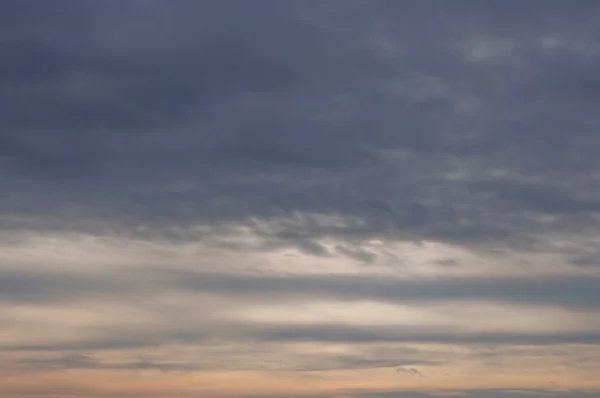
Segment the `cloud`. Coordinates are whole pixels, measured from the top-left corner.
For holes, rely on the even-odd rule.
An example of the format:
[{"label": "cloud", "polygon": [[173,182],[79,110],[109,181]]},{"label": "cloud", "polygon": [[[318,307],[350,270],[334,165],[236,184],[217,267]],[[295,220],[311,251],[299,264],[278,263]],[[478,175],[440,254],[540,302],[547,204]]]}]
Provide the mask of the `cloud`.
[{"label": "cloud", "polygon": [[398,367],[397,369],[396,367],[396,372],[401,373],[405,373],[411,375],[420,377],[424,377],[424,376],[421,372],[414,368]]},{"label": "cloud", "polygon": [[[134,1],[104,4],[64,2],[50,10],[38,5],[28,8],[11,0],[3,6],[9,19],[27,22],[5,24],[3,79],[8,82],[1,94],[9,102],[2,115],[3,133],[0,139],[6,171],[3,181],[13,194],[3,199],[5,212],[22,214],[53,213],[75,208],[80,214],[118,219],[126,213],[133,227],[159,219],[161,224],[181,223],[183,219],[209,222],[303,212],[321,212],[359,216],[367,225],[350,233],[365,237],[384,234],[465,242],[498,240],[531,239],[544,230],[570,233],[579,227],[593,228],[588,216],[598,210],[592,175],[597,168],[593,149],[598,143],[589,132],[598,120],[590,110],[597,53],[593,46],[596,31],[586,24],[594,13],[588,6],[545,5],[540,15],[535,7],[515,7],[436,3],[439,14],[416,4],[397,6],[387,2],[310,7],[299,3],[248,5],[153,2],[151,6]],[[317,238],[322,231],[310,229],[305,232]],[[428,20],[428,29],[419,28],[419,20]],[[557,178],[577,172],[578,179]],[[30,203],[12,201],[25,195]]]},{"label": "cloud", "polygon": [[393,342],[471,344],[506,344],[525,345],[570,344],[597,344],[600,340],[600,333],[559,334],[480,333],[476,334],[467,333],[453,334],[451,330],[439,329],[435,332],[415,332],[408,329],[388,327],[380,328],[375,327],[367,328],[350,327],[339,325],[316,325],[308,327],[299,326],[274,328],[262,331],[258,336],[266,341],[310,341],[333,342]]},{"label": "cloud", "polygon": [[[403,378],[406,397],[425,396],[420,382],[475,397],[509,396],[509,386],[524,395],[543,393],[550,367],[559,386],[598,388],[589,376],[598,363],[593,354],[600,343],[598,245],[600,118],[597,111],[600,88],[599,7],[593,2],[479,2],[306,1],[60,1],[4,0],[0,12],[0,156],[0,346],[8,352],[0,364],[7,371],[50,373],[67,369],[88,374],[142,371],[195,373],[236,372],[237,377],[259,370],[289,387],[293,377],[324,377],[322,395],[340,390],[340,380],[396,391],[394,368],[419,377]],[[85,389],[56,386],[31,389],[29,395],[94,394]],[[498,383],[501,390],[462,390],[479,382]],[[116,389],[97,394],[128,396]],[[277,387],[269,393],[302,391]]]},{"label": "cloud", "polygon": [[141,280],[139,274],[132,270],[113,275],[64,275],[53,273],[0,272],[0,299],[6,303],[21,303],[66,302],[83,299],[133,298],[145,294],[201,294],[219,295],[223,293],[228,297],[259,302],[276,297],[282,300],[300,301],[323,300],[340,300],[353,302],[372,301],[401,305],[406,304],[419,305],[447,303],[460,303],[472,301],[522,305],[551,305],[584,312],[598,309],[597,279],[586,277],[537,278],[532,280],[516,278],[496,278],[492,279],[470,278],[399,280],[383,276],[320,275],[303,275],[289,276],[273,274],[243,275],[193,272],[172,270],[146,269]]}]

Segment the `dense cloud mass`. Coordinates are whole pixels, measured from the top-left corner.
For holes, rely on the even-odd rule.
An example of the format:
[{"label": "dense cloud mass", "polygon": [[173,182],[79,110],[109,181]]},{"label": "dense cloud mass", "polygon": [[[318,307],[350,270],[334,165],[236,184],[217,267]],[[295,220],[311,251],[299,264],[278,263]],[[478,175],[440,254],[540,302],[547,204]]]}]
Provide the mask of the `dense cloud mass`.
[{"label": "dense cloud mass", "polygon": [[600,4],[594,1],[380,0],[102,0],[3,0],[0,5],[0,345],[0,389],[11,397],[200,396],[430,397],[435,396],[588,398],[600,392],[596,372],[600,367],[600,131]]}]

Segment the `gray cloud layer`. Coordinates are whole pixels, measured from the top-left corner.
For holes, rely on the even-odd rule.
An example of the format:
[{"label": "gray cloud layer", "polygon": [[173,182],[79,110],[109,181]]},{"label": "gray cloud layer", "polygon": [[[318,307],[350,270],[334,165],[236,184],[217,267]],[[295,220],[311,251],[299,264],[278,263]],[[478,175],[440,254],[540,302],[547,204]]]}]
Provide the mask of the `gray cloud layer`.
[{"label": "gray cloud layer", "polygon": [[[2,341],[0,347],[20,356],[11,366],[22,369],[152,369],[172,371],[224,369],[223,363],[170,362],[132,357],[123,362],[107,362],[90,351],[133,350],[170,344],[210,347],[216,340],[246,344],[433,344],[468,346],[548,346],[564,344],[600,345],[600,331],[535,331],[469,331],[428,325],[362,326],[315,321],[308,324],[205,320],[226,304],[207,302],[207,296],[240,304],[256,304],[334,301],[350,304],[367,301],[413,306],[486,302],[595,314],[600,302],[597,241],[600,204],[600,112],[600,3],[589,1],[346,0],[295,1],[191,0],[2,0],[0,10],[0,243],[8,248],[40,236],[98,236],[111,238],[116,252],[123,237],[147,243],[139,252],[158,242],[174,245],[201,241],[222,255],[210,267],[147,263],[142,254],[135,267],[111,268],[103,263],[88,273],[86,257],[62,252],[50,242],[43,253],[58,252],[53,261],[80,262],[81,268],[51,265],[49,257],[22,249],[19,255],[0,253],[0,306],[12,311],[0,317],[0,328],[35,319],[50,319],[50,309],[67,310],[75,304],[135,307],[161,324],[111,327],[104,318],[83,323],[81,340],[49,341],[38,337]],[[428,240],[491,256],[503,250],[515,254],[507,261],[531,254],[554,254],[571,273],[532,272],[532,277],[487,275],[396,279],[369,272],[383,254],[369,249],[368,242],[377,239],[388,242]],[[228,270],[227,259],[296,247],[305,258],[336,259],[359,264],[363,271],[355,275],[276,273],[262,257],[264,273],[250,276]],[[431,366],[447,361],[423,356],[362,355],[355,352],[324,361],[313,358],[291,361],[290,370],[360,369]],[[198,324],[176,323],[172,308],[151,300],[163,296],[198,300]],[[461,268],[461,257],[436,259],[438,267]],[[507,391],[475,391],[473,398],[510,397]],[[224,239],[238,233],[241,225],[257,243]],[[420,392],[381,396],[421,397]]]},{"label": "gray cloud layer", "polygon": [[2,181],[10,193],[2,199],[3,213],[64,215],[68,208],[95,218],[128,216],[129,225],[235,220],[282,215],[292,211],[350,214],[362,217],[368,222],[355,235],[389,234],[457,241],[526,240],[534,232],[596,229],[589,216],[597,212],[600,198],[595,181],[598,170],[595,103],[598,96],[597,6],[592,2],[536,2],[514,3],[426,1],[400,5],[390,1],[322,2],[312,5],[297,1],[248,3],[238,1],[212,2],[64,2],[50,6],[48,2],[5,1],[2,6],[2,102],[0,148],[3,166]]},{"label": "gray cloud layer", "polygon": [[125,273],[117,279],[113,277],[80,277],[56,274],[32,274],[9,272],[0,272],[0,300],[7,302],[31,301],[36,302],[69,301],[77,297],[104,297],[117,295],[132,296],[154,292],[185,291],[196,293],[225,293],[231,296],[271,300],[272,297],[310,299],[379,300],[400,303],[419,303],[445,301],[476,300],[501,301],[512,303],[549,304],[575,309],[597,308],[600,301],[600,292],[598,288],[598,278],[576,277],[521,279],[517,278],[495,279],[466,278],[460,279],[420,280],[395,281],[385,277],[315,276],[300,276],[288,277],[263,275],[251,276],[226,275],[155,270],[147,270],[140,282],[138,273]]}]

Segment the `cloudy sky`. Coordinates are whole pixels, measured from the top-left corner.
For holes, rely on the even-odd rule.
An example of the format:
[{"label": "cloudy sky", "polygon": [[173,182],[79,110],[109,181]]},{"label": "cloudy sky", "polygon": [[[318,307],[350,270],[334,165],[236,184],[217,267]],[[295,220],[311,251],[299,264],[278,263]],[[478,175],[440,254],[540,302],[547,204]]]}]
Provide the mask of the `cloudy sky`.
[{"label": "cloudy sky", "polygon": [[592,398],[600,395],[600,43],[599,1],[507,0],[4,0],[0,1],[0,390],[3,398],[147,398],[230,397],[423,398],[459,396],[474,398]]}]

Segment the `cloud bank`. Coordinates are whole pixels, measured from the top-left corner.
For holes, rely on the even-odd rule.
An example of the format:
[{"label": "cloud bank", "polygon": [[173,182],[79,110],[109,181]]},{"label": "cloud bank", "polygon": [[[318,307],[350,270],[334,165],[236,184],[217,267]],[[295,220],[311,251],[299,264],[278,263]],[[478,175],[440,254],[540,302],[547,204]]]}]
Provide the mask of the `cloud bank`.
[{"label": "cloud bank", "polygon": [[599,134],[600,7],[594,2],[524,1],[520,2],[343,0],[301,1],[179,0],[61,1],[5,0],[0,7],[0,276],[0,388],[12,397],[193,396],[377,396],[420,397],[455,394],[483,398],[518,396],[588,397],[600,390],[594,371],[600,367]]}]

